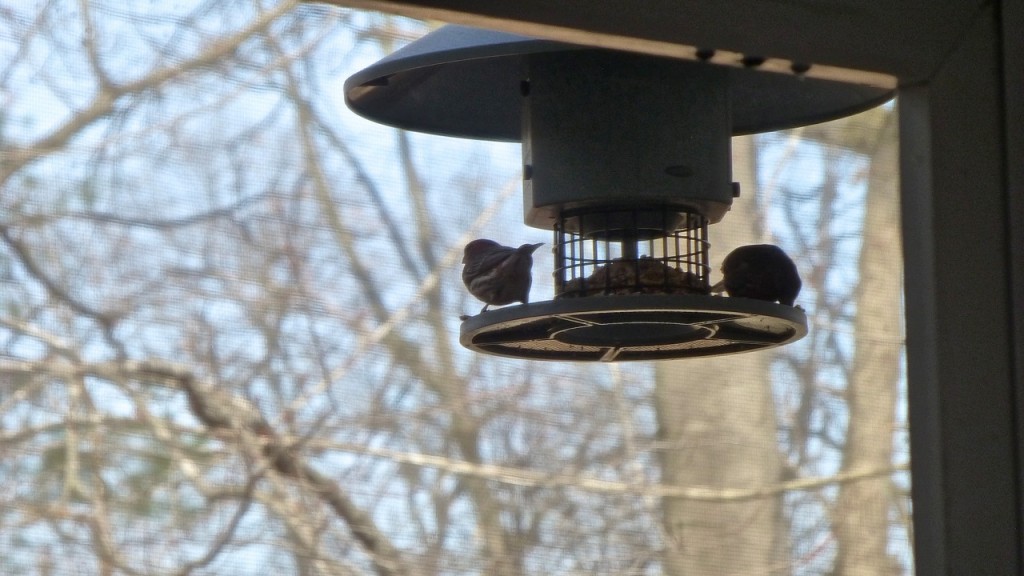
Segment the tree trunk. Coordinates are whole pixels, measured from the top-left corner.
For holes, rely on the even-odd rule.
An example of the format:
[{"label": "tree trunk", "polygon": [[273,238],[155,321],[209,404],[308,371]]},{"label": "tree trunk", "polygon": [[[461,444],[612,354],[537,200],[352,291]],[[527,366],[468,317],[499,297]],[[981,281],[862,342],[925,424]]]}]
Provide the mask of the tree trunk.
[{"label": "tree trunk", "polygon": [[[760,352],[713,358],[656,363],[656,408],[660,426],[662,482],[673,485],[724,488],[751,488],[779,482],[782,463],[776,440],[776,421],[769,376],[770,353]],[[667,540],[663,573],[670,576],[784,573],[787,531],[781,526],[780,497],[772,497],[762,500],[735,502],[698,502],[672,498],[665,500],[663,517]],[[722,223],[711,227],[713,282],[718,276],[717,264],[735,246],[761,241],[750,224],[757,221],[752,185],[755,180],[753,145],[751,138],[735,138],[734,143],[734,178],[743,184],[745,192]]]},{"label": "tree trunk", "polygon": [[[901,328],[901,266],[896,124],[894,113],[887,113],[887,122],[878,133],[877,145],[871,159],[856,302],[857,307],[854,363],[846,394],[849,418],[842,470],[848,472],[889,467],[893,457],[893,440],[899,371]],[[834,574],[844,576],[891,574],[900,572],[888,559],[889,517],[892,496],[889,476],[880,476],[841,485],[833,522],[839,550]]]}]

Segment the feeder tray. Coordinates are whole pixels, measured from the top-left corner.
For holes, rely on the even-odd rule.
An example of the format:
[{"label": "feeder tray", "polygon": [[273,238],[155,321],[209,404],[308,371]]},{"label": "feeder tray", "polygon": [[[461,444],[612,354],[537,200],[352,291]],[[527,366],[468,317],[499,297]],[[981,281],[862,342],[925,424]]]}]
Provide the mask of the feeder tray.
[{"label": "feeder tray", "polygon": [[790,343],[803,337],[808,330],[803,309],[750,299],[686,295],[651,295],[645,294],[561,299],[492,310],[469,318],[461,324],[460,343],[473,350],[496,355],[540,360],[595,361],[653,360],[718,355],[766,349]]},{"label": "feeder tray", "polygon": [[464,321],[459,341],[468,348],[485,353],[533,359],[589,361],[647,360],[716,355],[765,349],[794,341],[806,334],[806,319],[802,309],[749,299],[709,296],[707,218],[685,210],[645,208],[585,209],[566,211],[557,221],[554,240],[556,300],[488,311]]}]

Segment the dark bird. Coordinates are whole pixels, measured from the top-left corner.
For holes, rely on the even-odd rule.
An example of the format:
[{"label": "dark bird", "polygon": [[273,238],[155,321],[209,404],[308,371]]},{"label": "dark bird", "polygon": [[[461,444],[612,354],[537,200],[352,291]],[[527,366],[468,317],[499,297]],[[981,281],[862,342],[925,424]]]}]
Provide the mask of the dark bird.
[{"label": "dark bird", "polygon": [[532,253],[544,243],[524,244],[517,248],[507,247],[487,239],[477,239],[467,244],[464,250],[462,278],[470,293],[485,304],[480,313],[486,311],[489,305],[504,305],[516,302],[528,303],[529,293],[532,282],[531,270],[533,262]]},{"label": "dark bird", "polygon": [[739,247],[729,253],[723,261],[721,269],[724,278],[711,288],[712,292],[726,291],[730,297],[740,297],[781,303],[792,307],[802,285],[796,266],[783,250],[774,245],[760,244]]}]

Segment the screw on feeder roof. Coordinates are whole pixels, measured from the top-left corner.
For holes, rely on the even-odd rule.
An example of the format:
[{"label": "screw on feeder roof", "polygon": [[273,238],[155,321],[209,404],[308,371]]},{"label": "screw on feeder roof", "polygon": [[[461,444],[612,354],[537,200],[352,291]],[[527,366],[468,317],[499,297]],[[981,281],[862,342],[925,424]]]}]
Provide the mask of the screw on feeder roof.
[{"label": "screw on feeder roof", "polygon": [[444,26],[352,76],[345,83],[346,103],[356,112],[378,122],[410,130],[479,139],[523,142],[524,220],[530,226],[554,231],[555,299],[488,311],[464,320],[459,341],[473,350],[512,357],[557,360],[638,360],[705,356],[762,349],[792,342],[807,334],[806,317],[800,308],[761,301],[710,296],[708,225],[721,221],[738,195],[738,184],[731,182],[731,136],[798,126],[846,116],[880,104],[892,97],[889,90],[804,77],[811,64],[792,67],[793,74],[761,71],[765,58],[750,55],[731,67],[718,64],[713,49],[700,50],[691,61],[605,50],[458,26]]}]

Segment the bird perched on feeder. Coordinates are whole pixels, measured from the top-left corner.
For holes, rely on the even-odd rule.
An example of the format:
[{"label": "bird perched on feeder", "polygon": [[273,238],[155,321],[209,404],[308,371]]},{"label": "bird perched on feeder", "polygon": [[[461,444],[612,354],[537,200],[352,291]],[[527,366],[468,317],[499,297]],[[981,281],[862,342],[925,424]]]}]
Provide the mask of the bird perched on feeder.
[{"label": "bird perched on feeder", "polygon": [[524,244],[517,248],[503,246],[491,240],[485,239],[477,239],[468,243],[464,250],[462,278],[470,293],[485,304],[480,313],[487,310],[490,305],[504,305],[516,302],[528,303],[529,293],[532,282],[531,268],[533,263],[532,253],[544,243]]},{"label": "bird perched on feeder", "polygon": [[721,269],[724,278],[711,288],[711,292],[727,292],[730,297],[742,297],[780,303],[792,307],[802,285],[796,266],[783,250],[774,245],[760,244],[739,247],[729,253],[723,261]]}]

